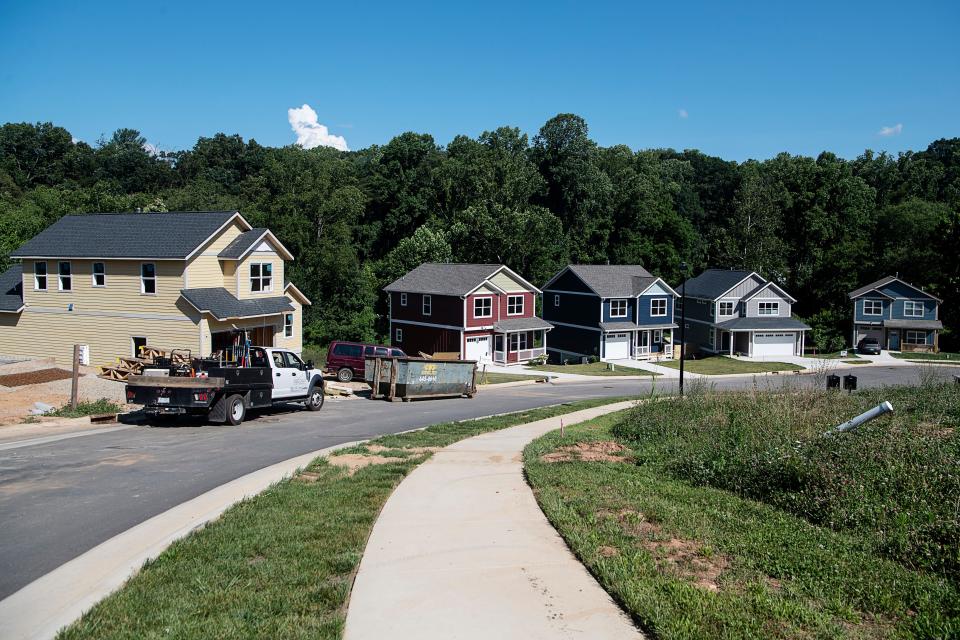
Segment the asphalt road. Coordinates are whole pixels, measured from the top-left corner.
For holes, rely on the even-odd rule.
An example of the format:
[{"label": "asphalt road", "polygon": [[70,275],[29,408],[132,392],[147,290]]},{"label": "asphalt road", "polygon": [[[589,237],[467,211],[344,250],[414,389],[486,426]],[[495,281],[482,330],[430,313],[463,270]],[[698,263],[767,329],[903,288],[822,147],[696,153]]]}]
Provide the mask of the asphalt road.
[{"label": "asphalt road", "polygon": [[[482,388],[475,398],[393,403],[360,399],[329,402],[318,414],[297,410],[276,410],[261,414],[238,427],[191,424],[163,428],[140,426],[0,451],[0,599],[110,538],[151,517],[243,475],[293,457],[338,444],[440,423],[590,398],[634,395],[651,392],[651,381],[598,379],[584,383]],[[904,367],[849,367],[859,376],[860,386],[916,383],[916,369]],[[784,375],[758,378],[760,385],[776,387],[788,380],[811,384],[811,376]],[[753,377],[710,381],[721,389],[753,386]],[[676,390],[676,382],[656,381],[658,394]],[[940,371],[945,378],[955,371],[943,366]]]}]

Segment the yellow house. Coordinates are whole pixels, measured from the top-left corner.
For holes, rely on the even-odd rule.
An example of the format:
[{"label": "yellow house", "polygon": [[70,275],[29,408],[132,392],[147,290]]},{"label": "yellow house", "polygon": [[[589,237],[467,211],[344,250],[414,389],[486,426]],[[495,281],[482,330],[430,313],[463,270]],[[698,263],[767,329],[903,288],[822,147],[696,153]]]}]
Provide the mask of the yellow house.
[{"label": "yellow house", "polygon": [[231,343],[230,331],[236,328],[250,329],[255,345],[285,347],[299,353],[302,349],[302,307],[312,303],[291,283],[285,281],[285,264],[294,258],[268,229],[253,228],[238,211],[216,212],[126,213],[67,215],[10,254],[21,262],[0,275],[0,356],[55,357],[58,363],[70,363],[74,344],[88,345],[90,365],[112,364],[119,356],[134,356],[142,344],[164,349],[189,349],[197,355],[207,355]]}]

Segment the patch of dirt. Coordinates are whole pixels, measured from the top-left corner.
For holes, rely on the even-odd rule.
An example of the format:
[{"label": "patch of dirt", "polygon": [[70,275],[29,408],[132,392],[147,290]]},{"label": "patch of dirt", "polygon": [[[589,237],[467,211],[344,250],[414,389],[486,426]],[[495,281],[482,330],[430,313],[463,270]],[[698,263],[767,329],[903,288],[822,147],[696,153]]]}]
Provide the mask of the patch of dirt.
[{"label": "patch of dirt", "polygon": [[599,555],[605,558],[613,557],[619,555],[619,551],[616,547],[608,546],[603,545],[598,550]]},{"label": "patch of dirt", "polygon": [[262,563],[266,560],[265,556],[259,554],[247,560],[248,565],[254,566],[258,565]]},{"label": "patch of dirt", "polygon": [[72,373],[66,370],[57,368],[47,368],[38,370],[0,375],[0,386],[11,387],[18,387],[66,379],[72,377]]},{"label": "patch of dirt", "polygon": [[371,453],[377,454],[385,451],[398,450],[415,454],[432,453],[440,450],[443,447],[411,447],[407,448],[387,447],[380,445],[372,444],[365,447]]},{"label": "patch of dirt", "polygon": [[346,467],[350,476],[354,475],[359,469],[372,465],[388,464],[402,462],[405,458],[391,457],[387,457],[376,455],[348,454],[330,456],[327,460],[330,464],[339,466]]},{"label": "patch of dirt", "polygon": [[321,474],[314,472],[310,472],[304,471],[295,476],[294,479],[296,481],[306,483],[314,483],[320,478]]},{"label": "patch of dirt", "polygon": [[629,448],[612,441],[596,441],[594,442],[584,442],[561,447],[555,451],[541,456],[541,461],[548,463],[563,462],[611,462],[628,463],[633,461]]}]

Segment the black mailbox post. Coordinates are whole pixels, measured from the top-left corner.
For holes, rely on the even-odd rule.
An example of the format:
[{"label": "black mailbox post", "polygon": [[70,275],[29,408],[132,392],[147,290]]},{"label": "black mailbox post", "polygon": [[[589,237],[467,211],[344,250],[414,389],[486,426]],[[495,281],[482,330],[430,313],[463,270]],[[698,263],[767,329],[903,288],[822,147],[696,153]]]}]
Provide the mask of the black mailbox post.
[{"label": "black mailbox post", "polygon": [[843,376],[843,385],[844,389],[851,392],[857,389],[857,376],[850,374],[846,374],[848,375]]},{"label": "black mailbox post", "polygon": [[827,389],[840,389],[841,377],[835,374],[827,375],[826,381],[826,385]]}]

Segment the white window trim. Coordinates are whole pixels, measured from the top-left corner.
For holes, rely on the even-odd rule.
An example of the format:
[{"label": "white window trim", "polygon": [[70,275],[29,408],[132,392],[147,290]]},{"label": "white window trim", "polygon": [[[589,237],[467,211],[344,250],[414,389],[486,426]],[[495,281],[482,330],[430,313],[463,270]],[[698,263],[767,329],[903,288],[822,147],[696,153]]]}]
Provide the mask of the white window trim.
[{"label": "white window trim", "polygon": [[[475,297],[473,300],[473,316],[475,319],[492,318],[493,316],[493,300],[492,296],[483,296],[481,297]],[[478,307],[478,301],[489,301],[489,309],[488,313],[481,315],[477,313]]]},{"label": "white window trim", "polygon": [[[612,299],[610,302],[610,318],[624,318],[628,317],[629,312],[627,299]],[[614,307],[615,303],[623,303],[623,313],[617,314],[614,313]]]},{"label": "white window trim", "polygon": [[[524,311],[525,302],[524,301],[524,297],[521,293],[521,295],[508,295],[507,300],[507,316],[514,316],[523,315]],[[520,310],[516,312],[510,312],[511,300],[520,299]]]},{"label": "white window trim", "polygon": [[[49,288],[49,266],[47,261],[36,261],[34,264],[34,291],[47,291]],[[44,274],[41,275],[37,274],[36,266],[39,264],[44,264]],[[45,285],[42,289],[38,285],[38,277],[43,277],[45,281]]]},{"label": "white window trim", "polygon": [[[732,301],[722,301],[718,303],[718,316],[729,316],[734,315],[736,307],[736,303]],[[730,309],[729,313],[723,313],[723,305],[730,305]]]},{"label": "white window trim", "polygon": [[284,314],[284,337],[289,338],[293,336],[294,313],[290,312]]},{"label": "white window trim", "polygon": [[[72,265],[71,261],[58,261],[57,280],[58,286],[58,290],[62,292],[72,292]],[[65,275],[61,273],[60,267],[65,264],[68,266],[68,273]],[[67,289],[63,287],[64,278],[68,278],[70,283],[70,288]]]},{"label": "white window trim", "polygon": [[558,294],[554,294],[554,306],[559,308],[560,304],[560,295]]},{"label": "white window trim", "polygon": [[[156,263],[150,262],[143,262],[140,266],[140,273],[141,295],[156,296],[158,289]],[[143,267],[148,264],[153,266],[153,277],[147,277],[143,275]],[[146,292],[145,282],[148,280],[152,280],[154,284],[154,292]]]},{"label": "white window trim", "polygon": [[403,341],[403,329],[399,327],[395,327],[395,340],[393,340],[397,343],[402,343]]},{"label": "white window trim", "polygon": [[[921,302],[907,300],[904,303],[904,317],[921,318],[925,315],[925,305]],[[919,314],[912,312],[919,309],[920,313]],[[908,304],[911,311],[908,313]]]},{"label": "white window trim", "polygon": [[[106,262],[92,262],[91,265],[91,286],[95,288],[106,288],[107,284],[106,277]],[[103,284],[96,284],[96,276],[95,265],[99,264],[103,266]]]},{"label": "white window trim", "polygon": [[[883,306],[882,301],[874,300],[864,300],[863,303],[862,312],[864,316],[881,316],[883,313]],[[876,305],[880,306],[876,312],[866,310],[869,302],[872,309]]]},{"label": "white window trim", "polygon": [[406,307],[408,302],[407,293],[403,292],[401,293],[400,294],[400,306],[405,307]]},{"label": "white window trim", "polygon": [[427,316],[432,316],[432,296],[428,294],[424,294],[422,297],[422,308],[421,306],[422,315]]},{"label": "white window trim", "polygon": [[655,343],[663,343],[663,329],[654,329],[653,332],[652,341]]},{"label": "white window trim", "polygon": [[[668,305],[667,298],[652,298],[650,302],[650,313],[651,317],[666,317],[667,315]],[[662,312],[655,312],[655,303],[659,303],[662,302],[663,306]]]},{"label": "white window trim", "polygon": [[[509,352],[514,353],[528,349],[527,338],[527,334],[524,332],[514,333],[508,334],[508,348]],[[520,345],[521,337],[523,342],[522,346]],[[516,347],[514,347],[514,343],[516,343]]]},{"label": "white window trim", "polygon": [[[919,345],[927,345],[926,338],[927,332],[918,330],[906,330],[904,333],[903,340],[904,344]],[[915,336],[919,337],[919,341],[911,340],[911,334]]]},{"label": "white window trim", "polygon": [[[762,301],[758,302],[758,306],[757,311],[758,315],[767,316],[779,316],[780,312],[779,301]],[[772,306],[773,312],[763,312],[764,305]]]},{"label": "white window trim", "polygon": [[[248,269],[248,278],[251,293],[273,293],[273,284],[275,276],[273,270],[273,263],[269,261],[265,262],[250,262]],[[263,267],[268,264],[270,268],[270,276],[263,276]],[[259,266],[259,276],[252,276],[252,268],[255,266]],[[255,291],[254,292],[253,285],[254,280],[259,281],[260,289]],[[263,281],[269,277],[270,282],[269,287],[264,287]]]}]

